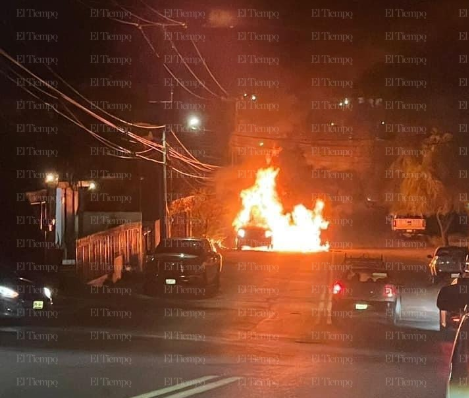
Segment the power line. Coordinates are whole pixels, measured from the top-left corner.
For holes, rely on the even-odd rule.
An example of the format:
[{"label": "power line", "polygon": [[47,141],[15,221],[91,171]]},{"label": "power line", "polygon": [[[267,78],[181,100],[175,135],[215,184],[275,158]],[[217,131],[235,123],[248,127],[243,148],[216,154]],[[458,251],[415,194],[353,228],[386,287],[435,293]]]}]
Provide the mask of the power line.
[{"label": "power line", "polygon": [[223,88],[219,82],[215,77],[206,63],[205,59],[202,56],[196,44],[192,38],[191,41],[198,55],[209,74],[218,86],[225,94],[225,95],[229,97],[229,95],[227,91]]},{"label": "power line", "polygon": [[145,22],[151,26],[180,26],[180,24],[179,23],[173,24],[167,24],[154,21],[151,21],[141,17],[133,13],[124,7],[119,4],[118,3],[117,1],[113,1],[113,2],[115,5],[131,15],[135,18],[144,22]]},{"label": "power line", "polygon": [[112,114],[106,111],[94,104],[84,96],[77,90],[67,82],[59,75],[55,72],[48,66],[46,67],[58,78],[70,89],[79,96],[95,108],[101,111],[112,118],[124,124],[135,127],[143,129],[160,129],[165,128],[165,125],[152,125],[144,126],[140,124],[131,123]]},{"label": "power line", "polygon": [[[51,90],[59,94],[61,98],[62,98],[99,120],[123,133],[128,136],[133,138],[145,145],[150,147],[155,150],[162,152],[162,146],[130,132],[125,131],[111,122],[84,107],[80,104],[57,89],[52,86],[19,63],[10,56],[2,49],[0,49],[0,54],[31,75]],[[206,169],[212,167],[212,165],[205,164],[197,160],[193,160],[175,151],[170,149],[170,154],[172,154],[179,160],[194,167],[200,169],[199,165],[206,168]],[[116,145],[88,129],[80,122],[73,119],[52,107],[52,109],[77,125],[81,127],[93,135],[97,139],[110,145]],[[119,148],[128,153],[132,153],[132,152],[122,147],[116,146],[112,149]],[[182,172],[181,174],[199,178],[206,178]],[[139,153],[137,156],[159,163],[153,159],[145,157]],[[35,95],[28,90],[28,92],[47,104],[46,102]],[[175,169],[177,171],[181,170]]]},{"label": "power line", "polygon": [[186,23],[175,20],[168,17],[163,14],[160,13],[160,12],[149,5],[144,1],[142,0],[140,0],[144,5],[159,16],[169,21],[181,26],[186,27],[187,27]]},{"label": "power line", "polygon": [[[21,86],[21,90],[22,89],[31,95],[35,98],[47,105],[51,109],[55,112],[91,134],[93,137],[112,149],[131,154],[132,152],[127,149],[117,145],[110,141],[100,136],[91,130],[87,128],[75,116],[72,118],[60,111],[52,104],[45,101],[41,98],[26,88]],[[14,79],[7,75],[4,71],[0,70],[0,74],[1,73],[14,83],[15,83]],[[67,111],[71,112],[70,110]]]},{"label": "power line", "polygon": [[[168,38],[173,50],[174,50],[186,68],[202,87],[206,90],[211,94],[216,97],[223,100],[226,99],[215,93],[205,85],[203,81],[202,82],[187,63],[177,48],[172,39]],[[163,27],[163,31],[166,32],[166,31]]]},{"label": "power line", "polygon": [[[189,93],[197,98],[204,100],[207,100],[207,98],[201,96],[195,93],[186,87],[181,81],[171,70],[164,62],[162,64],[165,69],[182,88]],[[142,34],[155,55],[158,57],[156,58],[161,58],[160,56],[149,39],[145,33],[143,29],[143,27],[139,26],[139,28],[138,28]]]}]

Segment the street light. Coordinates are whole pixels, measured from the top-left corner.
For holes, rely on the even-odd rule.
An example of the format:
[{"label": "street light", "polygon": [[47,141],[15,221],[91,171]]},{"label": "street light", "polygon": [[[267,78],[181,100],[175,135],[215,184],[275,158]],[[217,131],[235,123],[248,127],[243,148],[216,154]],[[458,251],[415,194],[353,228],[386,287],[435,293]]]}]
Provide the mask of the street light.
[{"label": "street light", "polygon": [[45,178],[45,182],[48,184],[49,184],[53,183],[58,182],[58,174],[56,173],[47,173]]},{"label": "street light", "polygon": [[97,183],[93,181],[92,180],[89,184],[88,189],[91,190],[96,190],[97,188]]},{"label": "street light", "polygon": [[199,129],[201,124],[201,121],[199,117],[197,116],[191,116],[188,120],[188,125],[190,129],[195,130]]}]

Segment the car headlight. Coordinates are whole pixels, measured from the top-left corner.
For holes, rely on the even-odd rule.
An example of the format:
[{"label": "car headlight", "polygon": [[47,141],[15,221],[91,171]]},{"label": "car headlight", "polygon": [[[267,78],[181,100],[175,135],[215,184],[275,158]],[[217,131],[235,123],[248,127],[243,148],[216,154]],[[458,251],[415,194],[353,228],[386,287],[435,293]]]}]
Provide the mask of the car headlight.
[{"label": "car headlight", "polygon": [[242,238],[244,238],[246,233],[244,229],[239,229],[238,232],[238,236]]},{"label": "car headlight", "polygon": [[53,298],[52,297],[52,292],[49,288],[45,287],[44,287],[43,291],[45,296],[49,299]]},{"label": "car headlight", "polygon": [[19,293],[14,290],[10,288],[4,286],[0,286],[0,296],[6,297],[9,298],[14,298],[18,297]]},{"label": "car headlight", "polygon": [[272,232],[273,231],[267,230],[265,232],[265,237],[267,238],[272,237]]}]

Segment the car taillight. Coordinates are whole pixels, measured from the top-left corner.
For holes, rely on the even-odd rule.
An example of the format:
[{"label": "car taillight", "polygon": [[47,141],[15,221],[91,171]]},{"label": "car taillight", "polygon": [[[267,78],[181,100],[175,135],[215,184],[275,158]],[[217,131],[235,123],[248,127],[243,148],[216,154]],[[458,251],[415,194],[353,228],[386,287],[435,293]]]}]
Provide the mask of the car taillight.
[{"label": "car taillight", "polygon": [[397,224],[396,220],[393,220],[393,226],[396,227],[397,225]]},{"label": "car taillight", "polygon": [[392,298],[396,296],[396,287],[393,285],[385,285],[383,295],[387,298]]},{"label": "car taillight", "polygon": [[337,282],[333,285],[332,289],[332,293],[334,294],[337,294],[341,292],[343,289],[343,285]]}]

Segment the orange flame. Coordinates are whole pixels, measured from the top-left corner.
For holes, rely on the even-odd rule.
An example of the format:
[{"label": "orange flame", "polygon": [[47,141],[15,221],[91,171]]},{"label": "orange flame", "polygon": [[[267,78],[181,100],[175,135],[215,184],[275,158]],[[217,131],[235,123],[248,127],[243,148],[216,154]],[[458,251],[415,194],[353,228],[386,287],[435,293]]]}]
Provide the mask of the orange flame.
[{"label": "orange flame", "polygon": [[322,214],[324,207],[324,201],[317,200],[314,209],[310,210],[301,204],[296,205],[291,213],[284,213],[283,206],[280,201],[276,189],[276,178],[280,169],[270,168],[259,169],[256,175],[256,180],[253,186],[241,192],[242,208],[233,222],[236,231],[248,224],[270,229],[272,233],[272,242],[273,250],[279,251],[310,252],[329,251],[329,243],[321,244],[321,230],[327,229],[329,223],[323,219]]}]

